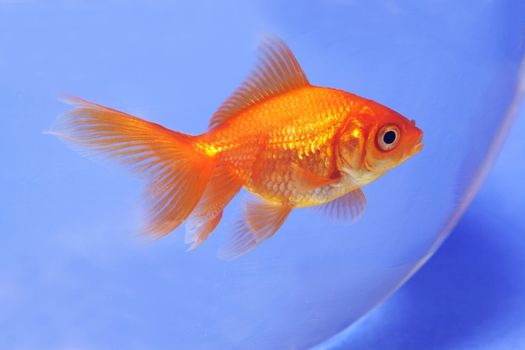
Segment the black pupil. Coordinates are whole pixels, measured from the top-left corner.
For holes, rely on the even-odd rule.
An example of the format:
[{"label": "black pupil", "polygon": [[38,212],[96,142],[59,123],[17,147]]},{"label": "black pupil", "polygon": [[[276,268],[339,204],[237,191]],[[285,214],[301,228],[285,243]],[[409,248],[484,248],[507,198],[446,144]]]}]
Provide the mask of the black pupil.
[{"label": "black pupil", "polygon": [[383,140],[385,144],[389,145],[393,143],[396,139],[396,133],[393,131],[387,131],[383,136]]}]

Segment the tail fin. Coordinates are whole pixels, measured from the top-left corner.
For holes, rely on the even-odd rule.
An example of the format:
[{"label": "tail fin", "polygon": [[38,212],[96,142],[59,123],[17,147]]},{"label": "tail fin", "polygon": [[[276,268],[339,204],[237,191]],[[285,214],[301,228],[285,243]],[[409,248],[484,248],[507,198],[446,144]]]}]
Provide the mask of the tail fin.
[{"label": "tail fin", "polygon": [[145,231],[159,237],[166,235],[175,229],[188,217],[199,201],[210,179],[213,168],[213,159],[197,151],[193,145],[194,137],[170,130],[158,125],[113,109],[108,108],[76,98],[70,98],[66,100],[78,107],[61,117],[51,133],[76,145],[82,146],[98,153],[103,153],[116,159],[149,178],[149,186],[146,192],[150,206],[149,221]]}]

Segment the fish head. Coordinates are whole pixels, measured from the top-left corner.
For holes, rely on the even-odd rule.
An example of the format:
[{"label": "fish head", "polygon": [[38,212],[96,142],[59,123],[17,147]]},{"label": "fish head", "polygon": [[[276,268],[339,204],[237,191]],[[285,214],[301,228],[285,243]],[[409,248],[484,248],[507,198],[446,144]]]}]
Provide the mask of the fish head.
[{"label": "fish head", "polygon": [[415,122],[388,108],[368,100],[365,105],[348,117],[350,121],[342,132],[339,142],[338,153],[339,162],[338,167],[341,171],[348,173],[360,185],[366,185],[421,151],[423,134],[422,130],[416,126]]},{"label": "fish head", "polygon": [[423,147],[423,131],[416,126],[415,120],[410,120],[396,112],[383,106],[379,106],[382,108],[376,108],[375,116],[370,123],[370,128],[365,146],[366,154],[364,158],[364,164],[368,170],[379,174],[383,174],[389,170],[401,164],[414,155],[420,152]]}]

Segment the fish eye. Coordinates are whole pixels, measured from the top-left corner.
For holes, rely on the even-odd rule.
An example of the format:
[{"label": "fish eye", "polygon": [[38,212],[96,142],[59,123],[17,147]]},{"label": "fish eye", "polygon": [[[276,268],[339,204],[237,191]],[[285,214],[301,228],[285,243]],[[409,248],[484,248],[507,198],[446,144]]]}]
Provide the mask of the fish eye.
[{"label": "fish eye", "polygon": [[384,127],[378,132],[376,142],[379,148],[383,151],[389,151],[393,149],[397,145],[399,138],[400,133],[398,127],[394,125],[389,125]]}]

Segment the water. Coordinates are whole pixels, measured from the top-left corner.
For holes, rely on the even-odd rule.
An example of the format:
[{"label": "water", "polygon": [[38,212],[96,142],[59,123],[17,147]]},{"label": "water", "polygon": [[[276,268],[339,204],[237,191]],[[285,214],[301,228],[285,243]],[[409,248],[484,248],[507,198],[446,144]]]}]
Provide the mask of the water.
[{"label": "water", "polygon": [[[449,232],[448,227],[478,187],[476,180],[491,149],[498,149],[498,136],[507,129],[516,92],[519,65],[524,49],[524,6],[518,1],[487,1],[458,4],[452,0],[431,3],[375,1],[286,2],[264,1],[247,3],[202,1],[174,3],[166,1],[125,3],[116,2],[60,1],[52,2],[0,1],[0,99],[5,132],[0,140],[5,167],[0,176],[4,199],[0,205],[1,242],[0,269],[0,325],[5,349],[91,348],[174,348],[304,348],[324,342],[360,318],[403,283],[427,259]],[[278,34],[291,46],[312,83],[340,88],[374,99],[414,119],[425,132],[424,151],[365,190],[369,204],[363,220],[351,226],[332,223],[310,210],[296,210],[276,236],[252,253],[232,263],[218,260],[215,254],[239,213],[240,198],[231,203],[221,224],[207,243],[193,253],[185,253],[182,229],[155,243],[146,243],[136,235],[141,223],[140,191],[142,183],[124,171],[83,159],[52,137],[42,134],[67,107],[55,99],[62,93],[78,95],[188,133],[202,133],[215,109],[236,87],[252,67],[258,39],[268,32]]]}]

